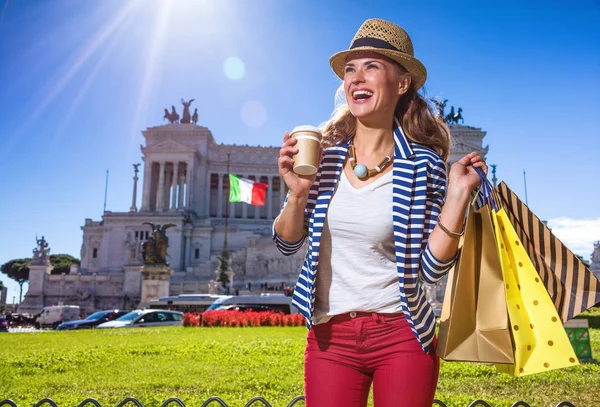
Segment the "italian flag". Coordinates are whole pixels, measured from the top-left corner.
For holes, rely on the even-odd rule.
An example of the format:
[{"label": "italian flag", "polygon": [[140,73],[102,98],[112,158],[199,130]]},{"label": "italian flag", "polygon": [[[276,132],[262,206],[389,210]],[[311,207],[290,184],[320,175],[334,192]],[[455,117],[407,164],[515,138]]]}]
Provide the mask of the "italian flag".
[{"label": "italian flag", "polygon": [[253,205],[264,206],[265,198],[265,192],[268,187],[267,184],[256,182],[248,179],[242,178],[232,174],[229,174],[230,191],[229,202],[244,202]]}]

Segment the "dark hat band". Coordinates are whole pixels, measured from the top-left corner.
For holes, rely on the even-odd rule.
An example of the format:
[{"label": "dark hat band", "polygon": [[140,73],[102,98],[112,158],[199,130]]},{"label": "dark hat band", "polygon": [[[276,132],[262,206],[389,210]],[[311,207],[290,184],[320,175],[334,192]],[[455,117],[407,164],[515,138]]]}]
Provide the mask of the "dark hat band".
[{"label": "dark hat band", "polygon": [[362,47],[372,47],[382,49],[395,50],[393,51],[403,52],[398,49],[386,41],[381,39],[369,37],[364,37],[354,40],[350,48],[351,49]]}]

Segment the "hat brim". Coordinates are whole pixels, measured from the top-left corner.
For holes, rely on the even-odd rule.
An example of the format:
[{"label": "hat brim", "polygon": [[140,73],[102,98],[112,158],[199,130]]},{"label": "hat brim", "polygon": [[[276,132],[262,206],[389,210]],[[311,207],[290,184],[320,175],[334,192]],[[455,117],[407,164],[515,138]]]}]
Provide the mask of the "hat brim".
[{"label": "hat brim", "polygon": [[387,57],[398,63],[410,73],[414,84],[417,90],[423,86],[426,80],[427,72],[423,64],[417,59],[399,51],[378,48],[366,46],[349,49],[337,53],[330,57],[329,62],[331,67],[336,75],[343,80],[344,76],[344,69],[348,55],[358,51],[372,51]]}]

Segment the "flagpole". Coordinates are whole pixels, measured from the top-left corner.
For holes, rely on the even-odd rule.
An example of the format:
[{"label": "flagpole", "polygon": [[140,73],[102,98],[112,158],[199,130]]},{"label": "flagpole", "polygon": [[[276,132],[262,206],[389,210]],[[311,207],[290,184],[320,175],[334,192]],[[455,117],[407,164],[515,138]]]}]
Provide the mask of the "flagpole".
[{"label": "flagpole", "polygon": [[228,280],[231,278],[228,273],[231,272],[228,249],[227,235],[228,231],[228,224],[230,200],[230,193],[231,187],[229,179],[230,163],[230,153],[226,153],[227,159],[227,188],[226,192],[227,200],[226,198],[225,218],[224,241],[222,253],[219,262],[220,262],[217,274],[217,279],[221,284],[227,295],[229,295],[231,289],[230,285],[232,281]]}]

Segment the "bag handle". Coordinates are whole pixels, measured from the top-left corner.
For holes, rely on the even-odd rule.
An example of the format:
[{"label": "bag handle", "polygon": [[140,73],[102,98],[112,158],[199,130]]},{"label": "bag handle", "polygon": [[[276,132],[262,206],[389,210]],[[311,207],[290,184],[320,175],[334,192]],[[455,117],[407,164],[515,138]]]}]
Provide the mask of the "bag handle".
[{"label": "bag handle", "polygon": [[481,186],[480,187],[480,192],[482,195],[484,205],[491,204],[492,207],[497,213],[498,209],[498,202],[493,191],[493,187],[487,178],[483,170],[479,168],[473,167],[480,179]]}]

